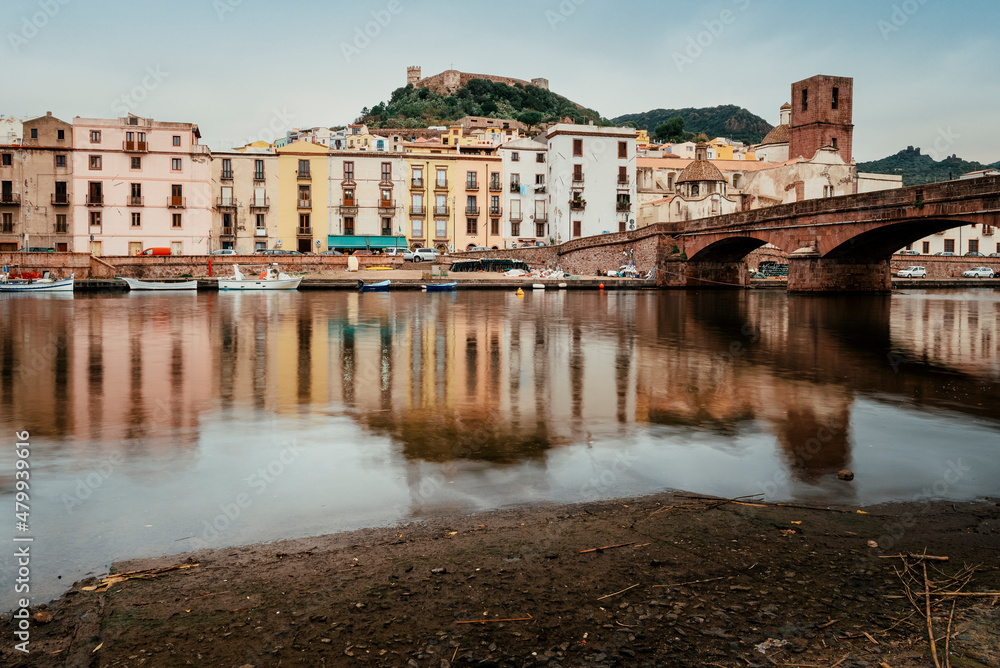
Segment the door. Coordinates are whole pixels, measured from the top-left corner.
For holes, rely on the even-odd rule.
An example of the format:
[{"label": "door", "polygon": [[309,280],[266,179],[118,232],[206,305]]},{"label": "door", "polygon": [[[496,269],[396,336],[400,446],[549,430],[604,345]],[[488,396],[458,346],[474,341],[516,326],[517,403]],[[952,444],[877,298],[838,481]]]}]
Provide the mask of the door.
[{"label": "door", "polygon": [[68,244],[66,243],[57,243],[56,246],[56,251],[59,252],[68,252]]},{"label": "door", "polygon": [[171,255],[177,256],[178,255],[182,255],[182,241],[171,241]]},{"label": "door", "polygon": [[90,251],[92,255],[100,257],[102,254],[102,241],[91,241]]},{"label": "door", "polygon": [[297,240],[298,244],[297,246],[297,250],[302,253],[306,253],[311,252],[311,239],[306,238],[302,238]]},{"label": "door", "polygon": [[142,242],[132,241],[129,244],[129,255],[134,256],[138,254],[142,251]]}]

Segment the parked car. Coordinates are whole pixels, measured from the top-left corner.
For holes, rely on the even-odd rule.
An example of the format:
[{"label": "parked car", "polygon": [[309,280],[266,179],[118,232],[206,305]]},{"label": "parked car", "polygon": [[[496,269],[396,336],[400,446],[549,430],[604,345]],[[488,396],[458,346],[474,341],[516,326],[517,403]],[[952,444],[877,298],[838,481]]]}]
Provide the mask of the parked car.
[{"label": "parked car", "polygon": [[210,255],[237,255],[238,253],[233,249],[218,249],[211,252]]},{"label": "parked car", "polygon": [[903,255],[918,255],[922,254],[918,251],[914,250],[903,250],[898,252],[898,254]]},{"label": "parked car", "polygon": [[137,253],[136,255],[149,256],[167,256],[171,255],[171,249],[168,247],[151,247]]},{"label": "parked car", "polygon": [[54,248],[48,247],[28,247],[30,248],[25,248],[19,249],[23,252],[55,253]]},{"label": "parked car", "polygon": [[329,256],[341,256],[344,254],[343,253],[334,249],[331,249],[320,253],[320,255]]},{"label": "parked car", "polygon": [[944,256],[957,257],[958,255],[957,253],[953,252],[938,252],[933,255],[938,256]]},{"label": "parked car", "polygon": [[486,251],[490,250],[489,248],[485,247],[480,247],[476,246],[478,247],[472,247],[468,249],[468,251],[477,252],[482,251]]},{"label": "parked car", "polygon": [[964,271],[962,275],[967,278],[992,278],[995,276],[995,272],[989,267],[977,267]]},{"label": "parked car", "polygon": [[901,278],[926,278],[926,271],[924,266],[910,266],[905,269],[899,271],[897,276]]},{"label": "parked car", "polygon": [[437,260],[439,255],[438,250],[431,248],[418,248],[413,253],[413,262],[432,261],[432,262]]},{"label": "parked car", "polygon": [[974,251],[969,251],[964,254],[965,257],[985,257],[985,255],[981,253]]},{"label": "parked car", "polygon": [[256,251],[254,255],[266,255],[270,256],[287,255],[291,253],[283,249],[278,249],[265,249]]},{"label": "parked car", "polygon": [[1000,257],[1000,253],[991,253],[986,256],[988,257]]},{"label": "parked car", "polygon": [[383,251],[383,254],[387,256],[392,256],[399,257],[410,251],[404,247],[396,247],[394,248],[388,248]]}]

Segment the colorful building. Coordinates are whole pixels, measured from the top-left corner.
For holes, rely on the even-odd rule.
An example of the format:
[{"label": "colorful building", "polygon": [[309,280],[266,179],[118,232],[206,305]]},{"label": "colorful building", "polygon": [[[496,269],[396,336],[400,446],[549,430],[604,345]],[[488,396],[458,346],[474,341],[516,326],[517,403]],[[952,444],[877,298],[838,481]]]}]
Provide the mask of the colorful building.
[{"label": "colorful building", "polygon": [[247,146],[243,148],[212,152],[213,219],[209,250],[232,249],[243,255],[268,248],[271,239],[277,237],[277,156],[271,148]]},{"label": "colorful building", "polygon": [[329,150],[321,145],[300,141],[275,149],[277,156],[277,229],[273,247],[301,252],[315,252],[325,250],[327,241]]},{"label": "colorful building", "polygon": [[329,154],[328,204],[329,208],[326,247],[346,251],[366,249],[406,248],[407,220],[405,210],[407,195],[407,168],[401,154],[385,153],[368,153],[356,151],[342,151]]}]

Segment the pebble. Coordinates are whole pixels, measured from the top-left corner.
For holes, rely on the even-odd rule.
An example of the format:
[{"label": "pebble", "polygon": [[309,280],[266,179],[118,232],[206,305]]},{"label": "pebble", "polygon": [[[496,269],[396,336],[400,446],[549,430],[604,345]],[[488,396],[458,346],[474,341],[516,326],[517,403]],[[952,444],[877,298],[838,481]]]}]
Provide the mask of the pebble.
[{"label": "pebble", "polygon": [[837,476],[841,480],[850,481],[854,479],[854,475],[852,471],[846,469],[838,471]]}]

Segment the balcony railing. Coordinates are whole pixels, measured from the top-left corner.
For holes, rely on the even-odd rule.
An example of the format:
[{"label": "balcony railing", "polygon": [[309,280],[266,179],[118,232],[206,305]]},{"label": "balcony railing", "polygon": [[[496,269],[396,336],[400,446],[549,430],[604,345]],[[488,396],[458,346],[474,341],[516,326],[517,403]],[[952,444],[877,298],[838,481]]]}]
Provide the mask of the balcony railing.
[{"label": "balcony railing", "polygon": [[347,210],[351,210],[356,211],[358,207],[356,200],[344,200],[343,204],[340,207],[342,211],[346,209]]},{"label": "balcony railing", "polygon": [[618,176],[617,183],[619,188],[628,188],[630,185],[630,180],[628,176]]},{"label": "balcony railing", "polygon": [[466,191],[479,191],[479,186],[478,181],[466,181]]},{"label": "balcony railing", "polygon": [[311,198],[305,199],[301,198],[297,200],[297,208],[311,208]]},{"label": "balcony railing", "polygon": [[127,152],[147,152],[148,150],[146,141],[131,141],[125,140],[123,143],[123,150]]},{"label": "balcony railing", "polygon": [[233,228],[231,227],[225,227],[221,228],[221,236],[225,237],[229,237],[233,236]]},{"label": "balcony railing", "polygon": [[186,205],[186,197],[178,196],[169,196],[167,204],[168,208],[184,208]]},{"label": "balcony railing", "polygon": [[581,210],[585,209],[586,204],[586,200],[570,200],[569,204],[571,210]]},{"label": "balcony railing", "polygon": [[127,206],[132,207],[144,207],[144,196],[129,196],[127,199]]},{"label": "balcony railing", "polygon": [[520,212],[511,212],[510,216],[510,220],[513,222],[519,222],[523,220],[523,214]]},{"label": "balcony railing", "polygon": [[264,172],[254,172],[253,179],[255,181],[263,181],[265,180],[265,176]]},{"label": "balcony railing", "polygon": [[491,206],[489,210],[489,216],[497,217],[502,215],[502,207],[493,207]]},{"label": "balcony railing", "polygon": [[447,190],[449,186],[447,180],[443,181],[436,181],[435,184],[435,189],[438,190]]},{"label": "balcony railing", "polygon": [[86,198],[86,206],[95,207],[103,206],[103,194],[88,194]]},{"label": "balcony railing", "polygon": [[415,179],[411,179],[411,188],[424,189],[424,183],[423,179],[419,179],[413,178]]},{"label": "balcony railing", "polygon": [[631,212],[631,202],[625,202],[619,201],[616,205],[616,212]]},{"label": "balcony railing", "polygon": [[227,181],[231,181],[234,179],[233,172],[231,171],[223,171],[221,174],[221,180]]},{"label": "balcony railing", "polygon": [[548,215],[546,211],[542,213],[536,213],[534,219],[536,223],[543,223],[548,222]]},{"label": "balcony railing", "polygon": [[473,207],[467,206],[464,213],[468,216],[479,216],[481,211],[480,207]]},{"label": "balcony railing", "polygon": [[500,181],[491,181],[489,185],[489,192],[502,192],[502,185]]},{"label": "balcony railing", "polygon": [[547,187],[544,185],[536,185],[534,189],[535,194],[546,194],[547,192]]},{"label": "balcony railing", "polygon": [[296,173],[298,179],[303,180],[311,180],[311,170],[297,170]]},{"label": "balcony railing", "polygon": [[584,175],[581,173],[574,173],[572,176],[572,184],[583,184],[585,181]]},{"label": "balcony railing", "polygon": [[70,204],[68,193],[51,193],[51,204],[55,206],[66,206]]},{"label": "balcony railing", "polygon": [[520,183],[518,182],[511,182],[510,185],[510,192],[515,193],[519,193],[520,191]]},{"label": "balcony railing", "polygon": [[255,197],[251,199],[250,204],[250,209],[269,209],[269,199],[266,195],[262,197]]},{"label": "balcony railing", "polygon": [[380,200],[378,205],[379,211],[394,211],[396,207],[394,200]]},{"label": "balcony railing", "polygon": [[297,234],[301,236],[312,236],[312,227],[297,227]]},{"label": "balcony railing", "polygon": [[411,205],[409,211],[410,215],[423,216],[426,212],[425,207],[421,205]]},{"label": "balcony railing", "polygon": [[434,210],[434,216],[446,216],[450,215],[450,207],[446,206],[436,206]]},{"label": "balcony railing", "polygon": [[217,208],[223,208],[232,209],[238,206],[237,200],[231,197],[223,197],[221,196],[217,198],[216,205]]}]

